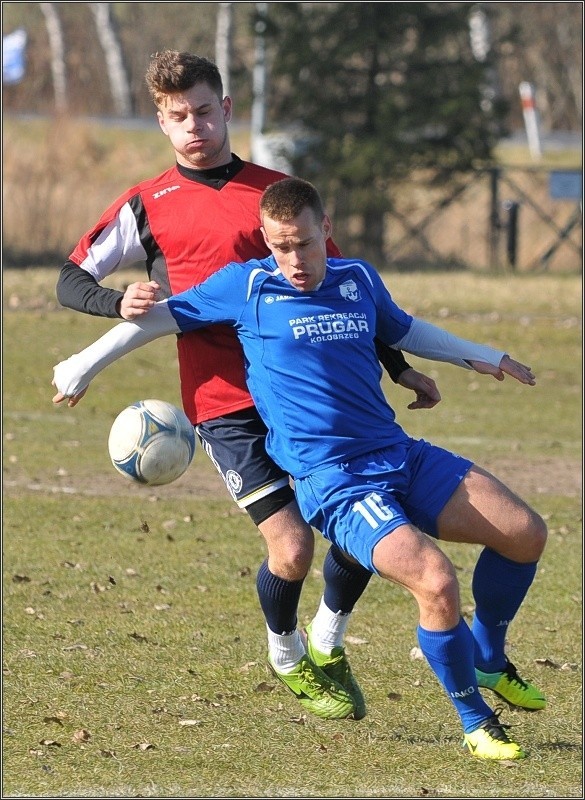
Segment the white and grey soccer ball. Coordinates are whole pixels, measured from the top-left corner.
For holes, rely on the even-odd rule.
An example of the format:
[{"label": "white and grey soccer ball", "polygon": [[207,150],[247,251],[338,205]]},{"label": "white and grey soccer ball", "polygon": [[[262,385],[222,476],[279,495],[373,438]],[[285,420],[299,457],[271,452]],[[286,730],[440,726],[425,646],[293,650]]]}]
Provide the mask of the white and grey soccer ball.
[{"label": "white and grey soccer ball", "polygon": [[108,450],[113,465],[118,472],[140,484],[151,486],[168,484],[180,477],[190,465],[195,452],[196,440],[193,426],[183,411],[172,404],[161,400],[147,399],[133,403],[120,412],[113,422],[108,439]]}]

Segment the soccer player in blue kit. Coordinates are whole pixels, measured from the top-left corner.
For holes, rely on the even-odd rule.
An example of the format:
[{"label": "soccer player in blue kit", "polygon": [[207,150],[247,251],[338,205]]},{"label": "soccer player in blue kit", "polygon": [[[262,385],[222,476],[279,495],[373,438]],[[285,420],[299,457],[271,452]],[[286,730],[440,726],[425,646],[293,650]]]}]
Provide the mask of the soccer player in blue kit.
[{"label": "soccer player in blue kit", "polygon": [[[375,268],[360,259],[327,258],[326,245],[332,227],[315,187],[299,178],[287,178],[269,186],[261,196],[260,207],[264,238],[272,256],[225,267],[198,286],[160,302],[140,320],[121,323],[84,350],[54,367],[55,403],[78,404],[92,378],[113,360],[156,337],[218,323],[234,326],[245,352],[248,386],[268,429],[267,449],[276,462],[294,478],[295,494],[304,518],[360,565],[410,590],[419,607],[418,639],[422,651],[461,719],[464,747],[478,759],[524,759],[526,752],[509,735],[497,712],[487,704],[478,688],[489,688],[512,704],[531,710],[544,709],[546,700],[536,687],[521,678],[505,653],[505,634],[533,581],[548,535],[543,519],[496,478],[467,459],[404,433],[382,391],[374,338],[418,356],[448,362],[502,379],[506,373],[527,386],[536,383],[532,371],[503,352],[456,337],[405,312],[395,304]],[[471,630],[461,615],[459,588],[454,566],[434,540],[483,545],[471,580],[476,609]],[[307,654],[318,665],[321,658],[320,644],[308,626]]]},{"label": "soccer player in blue kit", "polygon": [[[106,208],[97,222],[82,237],[60,270],[55,292],[61,305],[86,314],[130,320],[143,316],[159,300],[197,285],[229,262],[269,256],[260,228],[259,201],[264,188],[287,175],[240,158],[231,149],[229,129],[233,106],[231,97],[225,95],[220,71],[212,61],[191,53],[167,49],[154,54],[144,75],[160,127],[172,148],[173,162],[166,170],[127,189]],[[373,574],[345,558],[336,546],[329,547],[322,564],[323,591],[312,626],[321,639],[327,636],[329,658],[317,667],[306,658],[298,660],[303,645],[297,614],[301,592],[313,558],[315,533],[301,516],[289,478],[265,451],[266,428],[255,407],[246,383],[243,352],[234,329],[224,326],[209,326],[175,338],[182,407],[196,429],[201,446],[221,476],[232,499],[246,512],[263,538],[267,554],[256,573],[256,591],[266,627],[270,658],[286,678],[304,709],[322,718],[345,718],[351,711],[356,718],[366,714],[364,696],[352,673],[342,643],[353,610]],[[402,354],[377,341],[378,356],[394,382],[416,393],[409,409],[433,408],[441,399],[433,380],[409,367]],[[141,266],[146,274],[121,292],[104,284],[107,278],[130,266]],[[327,240],[327,255],[341,255],[333,239]],[[345,687],[331,692],[332,681]]]}]

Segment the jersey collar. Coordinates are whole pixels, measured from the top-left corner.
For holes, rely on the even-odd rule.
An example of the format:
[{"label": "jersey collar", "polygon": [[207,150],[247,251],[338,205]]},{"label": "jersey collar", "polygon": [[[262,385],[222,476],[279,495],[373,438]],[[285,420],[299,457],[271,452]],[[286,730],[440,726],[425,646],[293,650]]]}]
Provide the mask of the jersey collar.
[{"label": "jersey collar", "polygon": [[176,167],[179,173],[185,178],[219,190],[244,168],[244,162],[236,155],[232,153],[232,160],[227,164],[217,167],[201,170],[186,167],[177,163]]}]

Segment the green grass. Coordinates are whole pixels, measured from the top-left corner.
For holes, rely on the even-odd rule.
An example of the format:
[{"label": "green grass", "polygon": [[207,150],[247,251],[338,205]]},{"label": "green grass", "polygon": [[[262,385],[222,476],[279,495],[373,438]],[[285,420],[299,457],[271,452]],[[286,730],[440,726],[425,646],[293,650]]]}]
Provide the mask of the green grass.
[{"label": "green grass", "polygon": [[[509,633],[510,658],[549,696],[549,709],[538,714],[504,712],[531,758],[512,765],[481,763],[462,754],[458,721],[425,663],[409,658],[415,640],[416,608],[410,595],[398,587],[373,579],[350,623],[348,651],[369,703],[364,721],[324,721],[305,715],[265,667],[265,631],[255,592],[255,573],[264,555],[263,541],[245,514],[234,506],[206,457],[199,450],[188,473],[174,484],[154,491],[135,486],[114,472],[105,445],[112,418],[130,401],[149,396],[179,402],[173,339],[158,341],[115,364],[96,380],[77,409],[53,408],[52,364],[89,343],[113,323],[56,309],[53,298],[54,272],[30,270],[4,273],[3,727],[3,796],[310,797],[582,797],[582,712],[581,287],[578,277],[501,278],[448,274],[386,276],[395,298],[408,309],[458,334],[510,349],[511,355],[533,366],[539,383],[532,388],[494,380],[449,366],[410,359],[436,378],[444,399],[433,411],[409,412],[409,394],[385,380],[384,384],[406,429],[498,468],[547,519],[551,535],[532,589]],[[309,621],[320,599],[325,542],[317,535],[316,556],[301,597],[300,623]],[[451,545],[446,548],[458,568],[465,616],[472,617],[470,581],[477,548]]]},{"label": "green grass", "polygon": [[553,169],[582,171],[582,151],[578,148],[544,149],[540,158],[535,160],[526,144],[511,144],[506,142],[497,146],[493,154],[495,161],[502,166],[527,167],[536,167]]}]

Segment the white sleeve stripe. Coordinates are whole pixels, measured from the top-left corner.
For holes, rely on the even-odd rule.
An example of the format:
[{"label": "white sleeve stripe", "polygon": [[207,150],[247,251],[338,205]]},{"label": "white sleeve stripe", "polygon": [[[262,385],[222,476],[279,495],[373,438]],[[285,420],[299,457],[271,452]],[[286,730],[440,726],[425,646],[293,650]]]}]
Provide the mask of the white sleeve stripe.
[{"label": "white sleeve stripe", "polygon": [[129,203],[125,203],[120,209],[116,216],[102,231],[90,247],[80,266],[94,277],[96,281],[100,282],[106,277],[121,267],[128,266],[145,261],[147,255],[140,239],[136,218]]},{"label": "white sleeve stripe", "polygon": [[371,286],[373,286],[373,282],[371,277],[367,270],[361,263],[357,262],[346,262],[343,266],[337,267],[330,265],[328,261],[327,267],[333,272],[341,271],[344,272],[353,267],[359,268]]},{"label": "white sleeve stripe", "polygon": [[259,273],[268,275],[272,275],[279,274],[280,270],[278,268],[272,272],[259,268],[256,268],[251,271],[248,281],[246,297],[246,302],[250,299],[253,289],[253,285],[255,278]]}]

